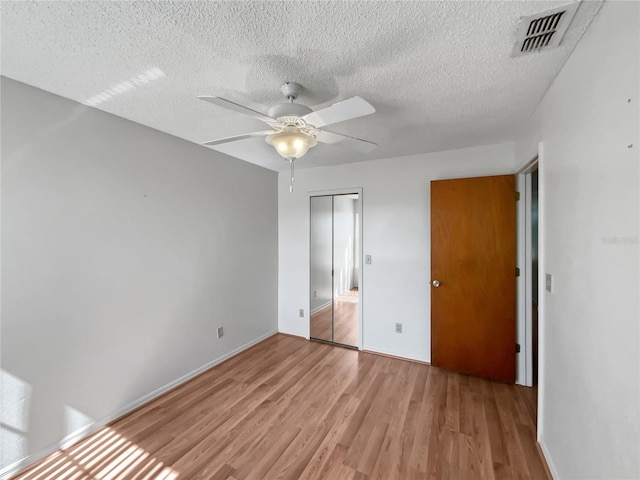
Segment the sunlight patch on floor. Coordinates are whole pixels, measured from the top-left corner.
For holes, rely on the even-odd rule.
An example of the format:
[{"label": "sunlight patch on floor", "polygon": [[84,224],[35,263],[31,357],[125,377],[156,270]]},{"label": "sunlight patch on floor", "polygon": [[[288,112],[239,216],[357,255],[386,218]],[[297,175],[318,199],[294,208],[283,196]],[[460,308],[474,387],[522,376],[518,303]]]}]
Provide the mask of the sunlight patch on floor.
[{"label": "sunlight patch on floor", "polygon": [[87,439],[75,445],[54,453],[41,462],[33,469],[16,478],[16,480],[76,480],[88,478],[99,480],[121,480],[125,478],[134,480],[174,480],[178,478],[179,473],[155,458],[142,448],[118,433],[110,427],[106,427]]}]

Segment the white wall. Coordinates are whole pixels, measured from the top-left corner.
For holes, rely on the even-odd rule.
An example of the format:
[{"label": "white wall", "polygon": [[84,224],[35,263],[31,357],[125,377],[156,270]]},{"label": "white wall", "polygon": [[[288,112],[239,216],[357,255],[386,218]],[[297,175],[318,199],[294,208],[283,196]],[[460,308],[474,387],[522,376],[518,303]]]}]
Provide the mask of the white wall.
[{"label": "white wall", "polygon": [[556,479],[640,479],[639,440],[640,379],[639,304],[639,169],[640,35],[639,31],[640,3],[607,1],[535,112],[529,134],[517,146],[517,162],[526,163],[542,141],[540,160],[541,281],[547,271],[554,275],[554,291],[548,294],[540,284],[541,322],[539,439]]},{"label": "white wall", "polygon": [[[430,361],[430,269],[429,204],[430,180],[511,173],[513,169],[513,144],[502,144],[380,160],[330,167],[298,170],[293,194],[288,192],[289,178],[284,172],[279,177],[279,331],[309,337],[309,318],[298,318],[298,310],[309,304],[309,192],[362,187],[363,254],[372,254],[372,265],[363,265],[363,348],[369,350],[425,361]],[[395,322],[403,322],[403,334],[394,333]]]},{"label": "white wall", "polygon": [[[66,423],[86,423],[85,416],[97,421],[110,417],[171,382],[277,330],[277,174],[125,120],[2,77],[2,369],[8,382],[3,385],[3,422],[14,422],[2,437],[9,441],[24,430],[27,454],[51,448],[67,433]],[[216,340],[217,326],[224,326],[224,338]],[[28,397],[25,409],[19,405],[22,396]]]}]

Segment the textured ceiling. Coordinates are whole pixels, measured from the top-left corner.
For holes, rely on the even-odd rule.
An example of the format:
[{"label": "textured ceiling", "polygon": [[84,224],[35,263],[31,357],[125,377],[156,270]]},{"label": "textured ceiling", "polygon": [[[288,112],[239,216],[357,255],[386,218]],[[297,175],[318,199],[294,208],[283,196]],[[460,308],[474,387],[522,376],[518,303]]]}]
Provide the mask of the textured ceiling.
[{"label": "textured ceiling", "polygon": [[[376,114],[332,125],[330,130],[379,143],[373,154],[355,154],[338,146],[319,144],[297,163],[298,167],[328,165],[448,149],[510,140],[531,113],[602,4],[584,0],[559,48],[516,58],[509,57],[520,17],[569,3],[564,1],[469,1],[377,2],[373,1],[197,2],[123,2],[101,1],[57,2],[1,2],[1,74],[59,95],[88,104],[98,101],[97,108],[197,143],[263,129],[264,123],[198,100],[197,95],[216,95],[266,113],[269,107],[284,100],[278,88],[284,81],[296,81],[306,88],[298,101],[317,109],[355,95],[365,98],[377,109]],[[233,152],[244,159],[277,171],[288,166],[260,137],[242,141]]]}]

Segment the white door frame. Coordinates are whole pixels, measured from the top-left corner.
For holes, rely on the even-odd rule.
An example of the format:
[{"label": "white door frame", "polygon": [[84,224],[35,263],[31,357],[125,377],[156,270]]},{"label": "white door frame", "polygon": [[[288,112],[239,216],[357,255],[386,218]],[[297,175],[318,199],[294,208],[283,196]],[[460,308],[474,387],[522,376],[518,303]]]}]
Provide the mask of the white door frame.
[{"label": "white door frame", "polygon": [[536,157],[517,172],[517,188],[520,193],[520,200],[517,206],[517,261],[520,271],[520,277],[518,278],[517,321],[517,336],[521,349],[517,362],[517,378],[516,383],[527,386],[533,386],[533,344],[532,337],[533,333],[532,326],[533,322],[531,305],[532,305],[532,247],[531,243],[532,229],[531,209],[532,193],[531,174],[538,166],[538,157]]}]

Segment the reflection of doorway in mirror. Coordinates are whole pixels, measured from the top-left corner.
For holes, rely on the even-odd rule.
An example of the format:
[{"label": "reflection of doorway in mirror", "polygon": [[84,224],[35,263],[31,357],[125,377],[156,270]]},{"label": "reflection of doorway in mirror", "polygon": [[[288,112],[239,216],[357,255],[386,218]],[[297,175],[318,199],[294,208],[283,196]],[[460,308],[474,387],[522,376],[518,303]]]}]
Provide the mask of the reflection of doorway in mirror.
[{"label": "reflection of doorway in mirror", "polygon": [[[343,194],[311,197],[311,226],[310,231],[311,303],[310,338],[354,347],[358,345],[360,244],[360,203],[358,194]],[[330,284],[329,298],[325,293]]]}]

